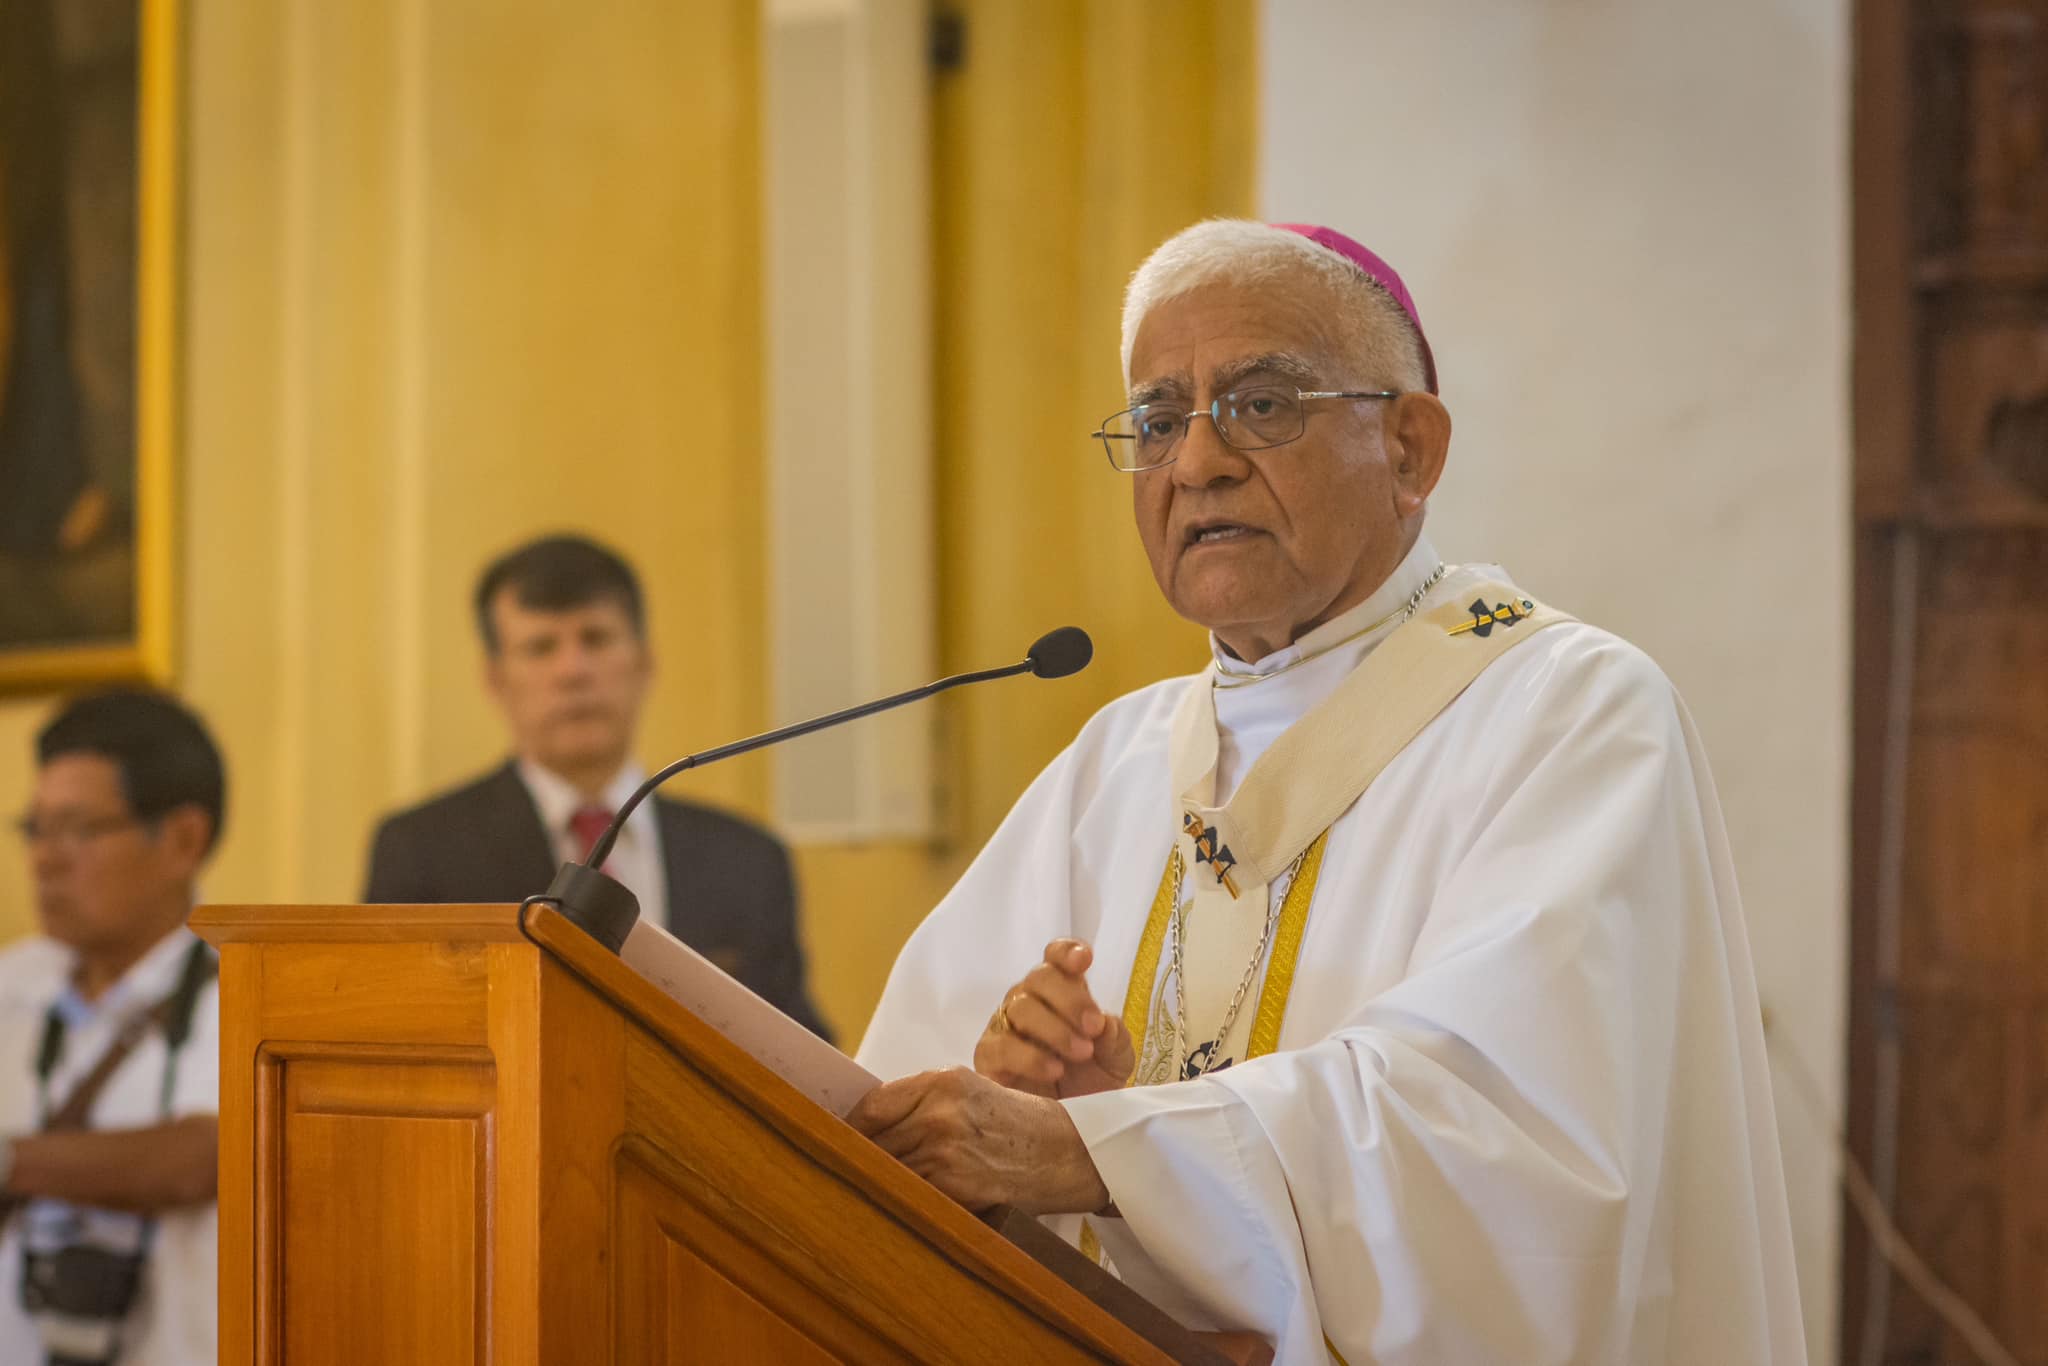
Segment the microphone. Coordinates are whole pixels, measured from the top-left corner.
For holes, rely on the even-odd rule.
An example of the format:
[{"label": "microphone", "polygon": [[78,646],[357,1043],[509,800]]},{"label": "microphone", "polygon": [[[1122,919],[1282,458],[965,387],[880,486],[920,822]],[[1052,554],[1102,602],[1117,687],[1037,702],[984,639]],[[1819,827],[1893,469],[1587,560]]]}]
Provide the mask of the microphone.
[{"label": "microphone", "polygon": [[654,773],[634,791],[590,849],[584,863],[565,862],[546,892],[527,900],[554,904],[563,915],[617,954],[640,913],[636,895],[600,870],[632,812],[660,786],[680,772],[907,704],[956,687],[1029,673],[1050,680],[1076,674],[1092,660],[1092,640],[1082,628],[1067,626],[1048,632],[1032,644],[1024,660],[1016,664],[948,677],[911,690],[690,755]]}]

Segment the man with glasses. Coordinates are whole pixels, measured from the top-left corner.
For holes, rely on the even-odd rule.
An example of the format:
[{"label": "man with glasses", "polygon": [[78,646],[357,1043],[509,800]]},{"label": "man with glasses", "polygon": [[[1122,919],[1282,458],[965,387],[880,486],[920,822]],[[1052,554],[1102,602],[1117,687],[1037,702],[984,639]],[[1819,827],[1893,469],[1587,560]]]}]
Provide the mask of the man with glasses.
[{"label": "man with glasses", "polygon": [[885,1079],[848,1120],[962,1203],[1036,1212],[1190,1326],[1251,1329],[1274,1341],[1281,1362],[1798,1362],[1805,1356],[1756,990],[1721,819],[1696,734],[1668,680],[1634,647],[1538,602],[1495,565],[1445,565],[1422,531],[1452,429],[1412,297],[1384,260],[1330,228],[1211,221],[1178,234],[1143,263],[1125,297],[1123,355],[1130,404],[1094,434],[1130,484],[1139,537],[1166,601],[1213,634],[1210,667],[1112,702],[1033,785],[968,872],[904,948],[859,1055]]},{"label": "man with glasses", "polygon": [[40,934],[0,952],[0,1196],[0,1361],[57,1364],[119,1362],[198,1366],[216,1359],[216,1209],[219,1030],[215,956],[185,927],[200,871],[218,842],[226,807],[221,756],[200,720],[174,700],[154,692],[118,691],[81,698],[63,709],[38,735],[34,796],[17,825],[28,848]]}]

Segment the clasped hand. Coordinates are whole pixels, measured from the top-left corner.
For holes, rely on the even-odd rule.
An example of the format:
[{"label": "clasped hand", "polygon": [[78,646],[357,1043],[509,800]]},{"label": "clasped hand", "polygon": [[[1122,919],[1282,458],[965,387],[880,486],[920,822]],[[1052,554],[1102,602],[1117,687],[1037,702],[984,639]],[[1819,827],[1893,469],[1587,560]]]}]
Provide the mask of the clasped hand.
[{"label": "clasped hand", "polygon": [[922,1073],[877,1087],[848,1113],[847,1122],[949,1195],[974,1210],[1005,1202],[1034,1214],[1096,1211],[1109,1203],[1109,1194],[1060,1099],[1121,1087],[1136,1064],[1131,1038],[1121,1019],[1103,1011],[1090,995],[1083,976],[1093,957],[1089,944],[1064,938],[1048,944],[1043,960],[1005,993],[976,1044],[973,1070],[958,1068]]}]

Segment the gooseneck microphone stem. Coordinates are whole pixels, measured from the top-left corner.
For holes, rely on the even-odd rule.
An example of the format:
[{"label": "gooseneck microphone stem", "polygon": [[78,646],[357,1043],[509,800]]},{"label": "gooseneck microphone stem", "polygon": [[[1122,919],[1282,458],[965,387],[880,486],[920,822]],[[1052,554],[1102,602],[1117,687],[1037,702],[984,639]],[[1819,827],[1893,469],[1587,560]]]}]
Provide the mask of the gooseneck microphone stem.
[{"label": "gooseneck microphone stem", "polygon": [[690,769],[901,706],[962,685],[1010,677],[1033,670],[1035,661],[1028,659],[1012,665],[952,676],[895,695],[794,724],[685,757],[654,773],[631,794],[590,850],[584,861],[588,867],[601,869],[630,815],[644,800],[673,776]]},{"label": "gooseneck microphone stem", "polygon": [[620,832],[636,808],[662,784],[680,772],[897,707],[960,686],[1030,673],[1051,680],[1081,671],[1092,659],[1092,643],[1084,631],[1071,626],[1051,631],[1034,642],[1025,659],[1017,664],[952,676],[918,688],[694,754],[670,764],[643,782],[620,808],[581,863],[564,863],[546,892],[528,898],[522,907],[542,902],[557,907],[564,916],[616,954],[640,915],[634,892],[601,870]]}]

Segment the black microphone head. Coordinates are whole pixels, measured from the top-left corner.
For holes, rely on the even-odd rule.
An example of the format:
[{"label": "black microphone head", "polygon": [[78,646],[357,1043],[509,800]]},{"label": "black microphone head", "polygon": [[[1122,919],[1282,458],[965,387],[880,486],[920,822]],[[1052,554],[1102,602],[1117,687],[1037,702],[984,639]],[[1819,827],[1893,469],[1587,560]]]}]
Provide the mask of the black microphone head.
[{"label": "black microphone head", "polygon": [[1092,658],[1092,641],[1085,631],[1076,626],[1065,626],[1047,633],[1034,642],[1027,653],[1027,659],[1035,676],[1048,679],[1065,677],[1078,672],[1087,666]]},{"label": "black microphone head", "polygon": [[619,952],[640,913],[637,897],[631,890],[597,869],[571,862],[563,864],[548,890],[540,899],[553,903],[564,916],[615,954]]}]

